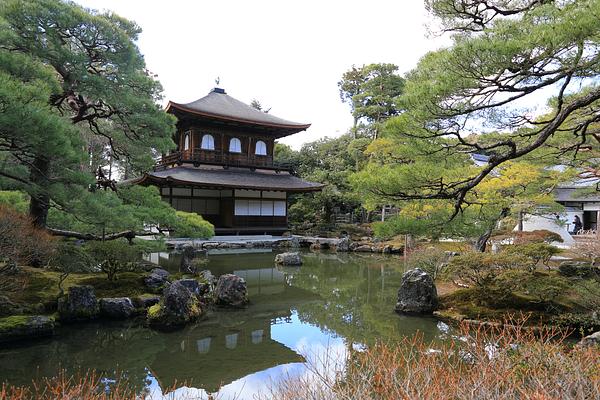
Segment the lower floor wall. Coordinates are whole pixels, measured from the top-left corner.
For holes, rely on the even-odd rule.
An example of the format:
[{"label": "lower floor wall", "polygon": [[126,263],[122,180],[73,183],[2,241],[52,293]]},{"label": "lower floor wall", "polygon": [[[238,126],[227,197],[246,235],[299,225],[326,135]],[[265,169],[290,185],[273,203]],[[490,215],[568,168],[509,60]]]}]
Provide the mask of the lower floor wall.
[{"label": "lower floor wall", "polygon": [[287,228],[287,192],[236,190],[219,190],[177,187],[169,187],[161,189],[162,199],[170,204],[175,210],[197,213],[214,225],[216,229],[223,228],[235,230],[235,228],[275,228],[279,230]]}]

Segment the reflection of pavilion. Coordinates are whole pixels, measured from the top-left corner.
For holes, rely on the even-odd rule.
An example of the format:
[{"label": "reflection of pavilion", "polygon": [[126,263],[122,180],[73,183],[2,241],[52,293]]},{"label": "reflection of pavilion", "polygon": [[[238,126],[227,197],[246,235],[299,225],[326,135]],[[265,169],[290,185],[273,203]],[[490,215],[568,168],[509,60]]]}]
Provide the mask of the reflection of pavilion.
[{"label": "reflection of pavilion", "polygon": [[245,279],[247,283],[249,295],[250,296],[257,294],[266,295],[278,294],[284,291],[286,286],[285,281],[285,274],[275,268],[260,268],[258,269],[252,269],[236,270],[232,273]]},{"label": "reflection of pavilion", "polygon": [[259,296],[263,300],[252,304],[248,310],[236,311],[219,310],[207,320],[185,330],[169,334],[162,351],[158,353],[149,367],[152,373],[164,391],[184,385],[202,388],[210,392],[215,392],[220,387],[250,374],[270,368],[278,365],[303,361],[303,357],[271,337],[271,326],[273,322],[291,318],[291,309],[301,303],[315,300],[316,296],[301,289],[286,286],[281,273],[270,269],[235,271],[241,275],[248,273],[245,278],[254,284],[248,285],[256,290],[255,299]]}]

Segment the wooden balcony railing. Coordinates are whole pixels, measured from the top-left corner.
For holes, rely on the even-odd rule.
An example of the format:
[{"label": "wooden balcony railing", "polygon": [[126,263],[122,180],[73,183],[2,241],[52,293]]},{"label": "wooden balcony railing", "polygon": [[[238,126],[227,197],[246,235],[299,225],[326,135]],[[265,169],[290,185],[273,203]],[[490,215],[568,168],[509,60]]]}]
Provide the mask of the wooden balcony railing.
[{"label": "wooden balcony railing", "polygon": [[195,150],[179,151],[163,156],[159,162],[157,167],[165,167],[175,165],[181,165],[185,163],[190,163],[196,166],[202,164],[219,165],[235,167],[259,168],[291,171],[292,166],[288,164],[274,162],[273,156],[262,156],[234,153],[224,153],[194,149]]}]

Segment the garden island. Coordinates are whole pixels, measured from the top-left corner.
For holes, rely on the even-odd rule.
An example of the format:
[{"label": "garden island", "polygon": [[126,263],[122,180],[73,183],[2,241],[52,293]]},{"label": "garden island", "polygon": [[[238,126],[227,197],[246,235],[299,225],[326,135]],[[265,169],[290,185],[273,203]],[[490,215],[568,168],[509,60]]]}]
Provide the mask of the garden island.
[{"label": "garden island", "polygon": [[[0,0],[0,399],[310,399],[600,399],[600,86],[600,0],[427,0],[417,8],[427,15],[428,29],[446,44],[417,55],[405,68],[379,60],[345,65],[332,83],[338,103],[348,106],[353,126],[335,132],[316,132],[315,125],[278,118],[261,101],[237,95],[244,87],[213,87],[205,96],[188,103],[164,102],[164,88],[142,54],[142,28],[118,13],[85,8],[83,0]],[[298,53],[277,45],[264,52],[239,46],[238,53],[299,62]],[[172,64],[188,64],[197,35],[192,29],[169,44],[184,43],[190,51]],[[287,100],[320,101],[324,92],[289,90]],[[230,24],[236,43],[259,37]],[[342,36],[311,41],[313,46],[346,43]],[[395,42],[377,37],[387,43],[381,57],[393,60]],[[255,84],[239,57],[236,64],[250,88]],[[202,56],[226,69],[229,63],[203,51]],[[318,121],[318,105],[298,120]],[[302,136],[305,143],[292,147],[286,142]],[[236,53],[223,46],[220,57]],[[364,4],[365,24],[372,7]],[[415,4],[401,3],[407,14]],[[287,40],[292,32],[277,32]],[[260,68],[275,68],[265,60]]]}]

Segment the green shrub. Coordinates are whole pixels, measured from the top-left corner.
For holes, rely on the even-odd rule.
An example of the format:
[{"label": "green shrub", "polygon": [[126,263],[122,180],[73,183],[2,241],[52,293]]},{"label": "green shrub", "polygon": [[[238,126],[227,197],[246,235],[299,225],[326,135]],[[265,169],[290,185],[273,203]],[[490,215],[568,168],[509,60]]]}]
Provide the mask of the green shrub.
[{"label": "green shrub", "polygon": [[138,246],[131,244],[124,239],[116,239],[116,240],[92,242],[86,245],[87,250],[94,261],[107,276],[108,280],[112,281],[116,280],[118,272],[130,270],[134,269],[136,264],[142,257],[142,251]]},{"label": "green shrub", "polygon": [[555,308],[554,301],[568,290],[570,286],[568,281],[566,279],[559,276],[547,275],[531,275],[526,277],[520,281],[520,288],[527,294],[534,298],[536,302],[545,304],[548,311],[551,309]]},{"label": "green shrub", "polygon": [[570,329],[576,329],[579,334],[583,336],[593,333],[600,330],[600,320],[595,313],[561,313],[555,316],[551,319],[550,323],[559,327],[562,327]]},{"label": "green shrub", "polygon": [[477,301],[481,304],[488,304],[502,299],[511,295],[516,288],[519,281],[519,277],[531,262],[528,258],[520,255],[508,253],[503,253],[493,254],[489,253],[469,252],[456,257],[452,259],[448,266],[448,273],[473,287],[477,294]]},{"label": "green shrub", "polygon": [[525,231],[513,233],[514,242],[513,243],[517,245],[521,244],[540,243],[544,243],[549,244],[555,242],[562,243],[563,241],[562,237],[557,233],[551,231],[545,230],[535,230],[533,231]]},{"label": "green shrub", "polygon": [[446,251],[433,247],[429,247],[427,248],[419,249],[411,253],[409,259],[410,268],[419,268],[426,272],[435,280],[436,280],[443,275],[447,268],[450,257]]},{"label": "green shrub", "polygon": [[176,211],[177,219],[177,224],[175,227],[174,237],[187,238],[208,238],[214,236],[214,226],[209,222],[203,219],[199,214],[180,211]]},{"label": "green shrub", "polygon": [[493,254],[489,253],[469,252],[453,258],[449,265],[449,272],[467,283],[483,289],[493,286],[501,273],[527,266],[531,261],[527,258],[517,254],[505,253]]},{"label": "green shrub", "polygon": [[8,207],[20,213],[24,214],[27,212],[29,204],[29,197],[26,193],[19,191],[0,191],[0,204]]},{"label": "green shrub", "polygon": [[94,260],[81,244],[79,245],[71,241],[64,241],[59,244],[53,257],[50,262],[52,267],[60,272],[58,283],[59,297],[61,297],[64,293],[64,289],[63,284],[66,279],[71,273],[88,272],[93,268]]},{"label": "green shrub", "polygon": [[531,263],[527,265],[531,272],[533,272],[539,263],[540,263],[549,269],[549,264],[551,257],[560,253],[563,250],[544,242],[533,242],[535,243],[520,244],[507,246],[505,249],[506,252],[523,256],[530,259]]}]

